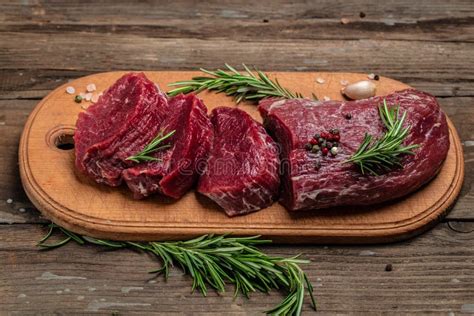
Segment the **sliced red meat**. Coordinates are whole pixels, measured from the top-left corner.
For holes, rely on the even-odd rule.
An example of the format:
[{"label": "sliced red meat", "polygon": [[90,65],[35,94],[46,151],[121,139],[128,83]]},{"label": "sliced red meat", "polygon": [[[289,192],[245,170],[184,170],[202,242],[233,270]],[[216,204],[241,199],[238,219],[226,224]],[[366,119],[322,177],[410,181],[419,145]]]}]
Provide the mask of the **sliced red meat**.
[{"label": "sliced red meat", "polygon": [[275,143],[265,130],[262,125],[251,118],[247,113],[235,108],[220,107],[213,110],[211,116],[211,121],[214,127],[214,141],[209,157],[206,170],[199,180],[198,192],[208,197],[219,205],[230,216],[240,215],[259,210],[272,204],[277,197],[279,189],[279,176],[278,172],[279,166],[278,149]]},{"label": "sliced red meat", "polygon": [[76,164],[77,168],[98,182],[117,187],[122,181],[122,171],[133,163],[124,159],[143,148],[157,134],[159,125],[166,115],[167,109],[167,99],[156,87],[154,83],[150,81],[141,73],[131,73],[123,76],[100,97],[97,103],[91,106],[84,112],[79,114],[74,137],[75,142]]},{"label": "sliced red meat", "polygon": [[170,100],[168,117],[159,126],[164,135],[173,130],[177,131],[166,142],[173,146],[169,149],[154,154],[161,161],[144,162],[132,168],[126,169],[123,173],[123,177],[135,198],[141,198],[157,192],[176,199],[185,194],[197,180],[199,165],[204,163],[212,143],[213,135],[212,125],[207,115],[207,109],[200,99],[193,95],[180,95]]},{"label": "sliced red meat", "polygon": [[[447,154],[449,146],[449,135],[446,119],[435,98],[428,94],[413,89],[409,89],[385,96],[356,101],[344,102],[337,101],[317,102],[302,99],[284,100],[265,100],[260,103],[259,109],[264,119],[264,125],[282,146],[283,186],[282,203],[289,210],[302,210],[326,208],[341,205],[368,205],[398,198],[414,191],[434,177],[439,170]],[[384,100],[391,106],[400,105],[400,113],[407,112],[404,126],[411,125],[411,131],[405,140],[405,144],[419,144],[420,148],[414,149],[415,155],[405,155],[401,160],[403,167],[377,176],[369,175],[362,175],[355,165],[344,162],[357,150],[363,139],[366,132],[379,137],[384,131],[384,126],[379,116],[378,107]],[[330,155],[324,157],[319,153],[311,153],[303,147],[317,133],[326,132],[334,128],[340,131],[339,153],[334,158]]]}]

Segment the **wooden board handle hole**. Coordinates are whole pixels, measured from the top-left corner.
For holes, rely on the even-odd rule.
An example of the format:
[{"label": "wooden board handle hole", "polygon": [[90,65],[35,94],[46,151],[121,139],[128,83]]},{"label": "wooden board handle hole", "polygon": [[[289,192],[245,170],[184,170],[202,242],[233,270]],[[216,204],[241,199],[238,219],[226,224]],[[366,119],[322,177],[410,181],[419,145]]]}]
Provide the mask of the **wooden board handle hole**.
[{"label": "wooden board handle hole", "polygon": [[46,137],[46,141],[49,147],[56,150],[65,151],[69,151],[75,148],[73,136],[75,128],[72,126],[66,126],[62,125],[53,128],[47,133]]}]

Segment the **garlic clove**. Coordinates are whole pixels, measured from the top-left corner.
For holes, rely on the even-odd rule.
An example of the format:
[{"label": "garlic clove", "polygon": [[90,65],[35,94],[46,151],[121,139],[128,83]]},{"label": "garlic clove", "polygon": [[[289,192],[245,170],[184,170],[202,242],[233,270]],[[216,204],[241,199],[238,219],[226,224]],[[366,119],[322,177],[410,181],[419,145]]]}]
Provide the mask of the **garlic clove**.
[{"label": "garlic clove", "polygon": [[341,90],[341,93],[348,98],[353,100],[357,100],[369,98],[375,96],[376,90],[376,86],[373,82],[366,80],[364,80],[348,85]]}]

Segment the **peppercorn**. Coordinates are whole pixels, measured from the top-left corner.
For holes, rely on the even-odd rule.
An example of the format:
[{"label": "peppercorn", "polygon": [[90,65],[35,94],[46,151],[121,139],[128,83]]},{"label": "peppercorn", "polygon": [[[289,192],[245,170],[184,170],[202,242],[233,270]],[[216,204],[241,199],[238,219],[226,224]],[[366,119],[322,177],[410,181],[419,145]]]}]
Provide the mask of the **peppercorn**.
[{"label": "peppercorn", "polygon": [[315,146],[312,146],[311,152],[315,153],[319,152],[320,148],[318,145],[313,145]]},{"label": "peppercorn", "polygon": [[82,96],[78,95],[76,95],[74,101],[77,103],[81,103],[83,99]]},{"label": "peppercorn", "polygon": [[330,135],[327,134],[329,133],[323,132],[321,133],[321,137],[325,139],[326,138]]},{"label": "peppercorn", "polygon": [[332,134],[337,135],[339,134],[339,129],[333,129],[332,132]]},{"label": "peppercorn", "polygon": [[385,267],[385,271],[389,272],[393,270],[392,264],[387,264]]},{"label": "peppercorn", "polygon": [[326,156],[328,154],[329,150],[327,147],[323,147],[321,151],[322,151],[323,156]]},{"label": "peppercorn", "polygon": [[351,113],[346,113],[345,116],[346,119],[349,120],[353,117],[352,116]]},{"label": "peppercorn", "polygon": [[339,145],[340,144],[336,141],[334,142],[333,143],[333,147],[338,147]]},{"label": "peppercorn", "polygon": [[319,144],[321,148],[325,148],[327,145],[327,143],[325,139],[324,141]]},{"label": "peppercorn", "polygon": [[325,141],[324,138],[320,137],[318,140],[318,143],[321,144]]},{"label": "peppercorn", "polygon": [[375,75],[374,78],[374,80],[378,81],[380,79],[379,75]]},{"label": "peppercorn", "polygon": [[338,134],[334,135],[333,139],[336,141],[339,141],[340,140],[340,136],[341,135]]},{"label": "peppercorn", "polygon": [[332,147],[330,151],[332,156],[336,156],[338,153],[338,147]]},{"label": "peppercorn", "polygon": [[312,149],[313,145],[311,143],[307,143],[306,145],[305,143],[305,149],[309,151],[310,150]]},{"label": "peppercorn", "polygon": [[315,139],[318,139],[322,136],[318,133],[316,133],[314,136]]},{"label": "peppercorn", "polygon": [[313,139],[310,140],[310,144],[313,145],[319,144],[318,143],[318,141],[313,138]]}]

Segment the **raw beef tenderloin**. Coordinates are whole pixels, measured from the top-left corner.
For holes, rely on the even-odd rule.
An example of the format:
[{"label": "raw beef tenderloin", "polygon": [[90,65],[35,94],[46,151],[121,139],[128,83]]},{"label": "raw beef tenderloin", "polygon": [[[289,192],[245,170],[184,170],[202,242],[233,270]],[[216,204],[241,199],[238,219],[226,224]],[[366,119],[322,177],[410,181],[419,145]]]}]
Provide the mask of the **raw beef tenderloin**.
[{"label": "raw beef tenderloin", "polygon": [[199,164],[204,165],[213,139],[213,132],[211,123],[207,115],[207,109],[200,99],[192,95],[182,95],[172,98],[169,102],[169,112],[167,117],[160,125],[160,129],[164,135],[174,130],[177,131],[165,142],[171,144],[172,147],[164,151],[159,151],[154,154],[159,161],[146,162],[127,169],[123,173],[123,177],[135,198],[142,198],[158,192],[172,198],[178,199],[188,191],[197,180]]},{"label": "raw beef tenderloin", "polygon": [[262,125],[251,118],[247,113],[235,108],[220,107],[213,110],[211,116],[211,121],[214,127],[214,140],[207,164],[206,170],[199,180],[198,192],[208,197],[219,205],[230,216],[240,215],[259,210],[272,204],[277,197],[279,189],[279,167],[278,148],[272,139],[266,132]]},{"label": "raw beef tenderloin", "polygon": [[131,73],[123,76],[100,97],[97,103],[91,106],[84,112],[79,114],[74,137],[76,158],[75,163],[77,168],[98,182],[117,187],[122,181],[122,171],[134,163],[125,159],[140,150],[156,136],[160,124],[166,116],[167,110],[167,101],[165,95],[158,91],[154,83],[148,80],[143,73]]},{"label": "raw beef tenderloin", "polygon": [[[446,119],[435,98],[428,94],[410,88],[382,97],[375,97],[363,100],[344,102],[339,101],[317,102],[303,99],[283,100],[263,100],[258,107],[264,120],[264,125],[282,146],[282,204],[290,211],[316,209],[342,205],[368,205],[398,198],[414,191],[434,177],[439,170],[447,154],[449,146],[449,135]],[[411,131],[403,144],[417,144],[421,146],[414,150],[415,154],[402,156],[402,167],[377,176],[363,175],[354,164],[344,162],[357,150],[363,139],[366,132],[377,137],[384,133],[384,126],[379,116],[378,106],[382,104],[384,98],[389,106],[400,105],[400,113],[407,112],[404,126],[411,125]],[[334,158],[330,155],[324,157],[319,153],[312,153],[303,147],[316,133],[327,132],[332,128],[339,129],[340,133],[339,153]]]}]

